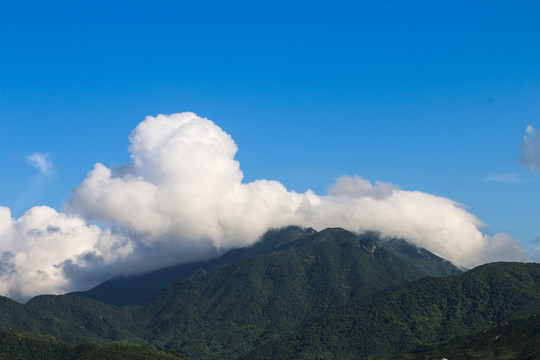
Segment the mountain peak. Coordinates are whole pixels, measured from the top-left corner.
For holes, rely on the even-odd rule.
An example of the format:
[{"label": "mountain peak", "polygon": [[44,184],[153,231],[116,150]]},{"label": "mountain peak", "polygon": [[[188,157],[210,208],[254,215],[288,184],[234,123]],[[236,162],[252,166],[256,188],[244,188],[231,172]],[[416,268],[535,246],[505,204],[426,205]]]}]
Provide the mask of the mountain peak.
[{"label": "mountain peak", "polygon": [[117,305],[138,305],[147,301],[170,282],[179,279],[197,277],[206,272],[210,272],[239,261],[279,250],[281,251],[291,247],[304,247],[310,244],[329,242],[347,248],[360,247],[364,253],[374,256],[394,256],[400,260],[417,267],[425,275],[440,276],[460,272],[455,266],[424,249],[420,249],[403,240],[395,239],[390,241],[381,239],[378,233],[368,232],[357,235],[341,228],[327,228],[318,232],[312,228],[303,228],[296,226],[290,226],[282,228],[271,229],[264,234],[259,241],[250,246],[231,250],[219,257],[205,262],[201,261],[166,268],[140,275],[127,277],[121,276],[108,280],[88,291],[71,293],[73,294]]}]

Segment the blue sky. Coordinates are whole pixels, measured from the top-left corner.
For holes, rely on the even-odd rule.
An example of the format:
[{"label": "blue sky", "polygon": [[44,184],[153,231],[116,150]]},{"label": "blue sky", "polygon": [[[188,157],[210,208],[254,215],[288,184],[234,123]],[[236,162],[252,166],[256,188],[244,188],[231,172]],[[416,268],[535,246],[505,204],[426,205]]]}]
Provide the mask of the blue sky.
[{"label": "blue sky", "polygon": [[[78,186],[97,162],[113,167],[129,161],[129,134],[146,116],[191,111],[210,119],[232,136],[239,149],[237,156],[246,182],[261,179],[278,180],[290,190],[323,194],[340,175],[359,175],[368,180],[390,182],[405,190],[415,190],[456,200],[487,224],[486,234],[506,232],[531,250],[540,234],[540,174],[527,169],[517,161],[527,125],[540,129],[540,4],[534,1],[408,1],[267,2],[103,1],[1,1],[0,22],[0,206],[8,206],[16,219],[34,205],[47,205],[61,211],[73,188]],[[48,154],[51,169],[41,173],[27,157],[36,153]]]}]

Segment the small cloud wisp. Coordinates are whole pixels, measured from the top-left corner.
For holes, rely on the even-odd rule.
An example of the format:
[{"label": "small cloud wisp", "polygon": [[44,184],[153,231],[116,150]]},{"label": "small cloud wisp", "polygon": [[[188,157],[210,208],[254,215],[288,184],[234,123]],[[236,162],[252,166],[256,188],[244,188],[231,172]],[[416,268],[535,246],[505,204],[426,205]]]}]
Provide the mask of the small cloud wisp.
[{"label": "small cloud wisp", "polygon": [[526,134],[523,139],[522,143],[520,147],[522,155],[519,159],[522,165],[523,165],[531,170],[535,170],[536,171],[540,170],[540,131],[535,129],[529,124],[526,129]]},{"label": "small cloud wisp", "polygon": [[40,174],[46,175],[50,175],[53,171],[53,164],[51,158],[49,154],[39,153],[32,153],[34,154],[27,155],[26,159],[29,165],[39,170]]}]

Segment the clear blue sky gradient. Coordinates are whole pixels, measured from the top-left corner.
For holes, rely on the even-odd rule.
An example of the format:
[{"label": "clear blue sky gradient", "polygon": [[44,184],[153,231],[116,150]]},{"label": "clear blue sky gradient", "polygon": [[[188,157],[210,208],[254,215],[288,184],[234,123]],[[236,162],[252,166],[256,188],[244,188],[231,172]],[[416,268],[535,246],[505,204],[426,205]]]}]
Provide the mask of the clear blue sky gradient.
[{"label": "clear blue sky gradient", "polygon": [[[213,120],[234,138],[240,149],[237,156],[247,181],[263,178],[281,181],[287,188],[301,192],[311,189],[321,195],[337,176],[357,174],[373,182],[377,180],[395,183],[405,190],[417,190],[450,198],[461,203],[488,225],[485,233],[507,232],[531,249],[540,235],[540,175],[524,168],[516,161],[527,124],[540,129],[540,1],[273,1],[269,2],[239,1],[64,1],[0,0],[0,206],[9,206],[16,218],[35,205],[50,205],[58,210],[97,161],[109,166],[129,161],[128,134],[145,116],[190,111]],[[42,176],[25,159],[34,152],[49,153],[54,165],[54,175]],[[485,180],[505,173],[521,181],[510,183]]]}]

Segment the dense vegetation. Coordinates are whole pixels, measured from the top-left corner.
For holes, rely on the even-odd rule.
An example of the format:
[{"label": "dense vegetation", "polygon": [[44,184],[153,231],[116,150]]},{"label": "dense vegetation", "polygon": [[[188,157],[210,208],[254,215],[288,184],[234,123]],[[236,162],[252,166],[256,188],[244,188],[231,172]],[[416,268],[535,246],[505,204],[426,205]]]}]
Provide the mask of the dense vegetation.
[{"label": "dense vegetation", "polygon": [[346,304],[352,298],[365,297],[376,292],[424,276],[423,272],[392,255],[370,238],[359,239],[354,235],[341,229],[330,229],[278,245],[272,252],[233,264],[219,270],[172,283],[150,301],[140,308],[141,322],[149,331],[144,337],[151,343],[166,349],[182,349],[190,357],[195,354],[211,357],[218,356],[233,357],[261,344],[280,337],[334,307]]},{"label": "dense vegetation", "polygon": [[[435,278],[426,276],[455,274],[461,271],[441,258],[398,239],[383,241],[375,234],[356,235],[341,229],[328,229],[320,232],[292,227],[270,232],[255,246],[230,252],[213,261],[182,268],[185,273],[140,306],[118,306],[75,295],[53,296],[38,296],[24,305],[0,296],[0,331],[14,326],[36,334],[47,334],[71,344],[87,343],[153,346],[161,350],[178,352],[191,359],[341,359],[389,357],[427,343],[436,343],[514,318],[527,316],[540,311],[540,266],[533,264],[496,263],[477,268],[462,274]],[[150,289],[144,283],[159,273],[136,278],[140,289]],[[179,271],[177,266],[166,271]]]},{"label": "dense vegetation", "polygon": [[78,359],[93,360],[115,360],[119,359],[140,360],[180,360],[185,358],[178,355],[156,350],[148,347],[134,346],[124,346],[117,344],[108,345],[103,347],[95,344],[86,343],[75,346],[60,341],[50,336],[38,335],[34,335],[20,329],[10,329],[0,333],[0,359],[13,360],[74,360]]},{"label": "dense vegetation", "polygon": [[337,311],[328,313],[285,339],[280,339],[265,345],[248,355],[244,359],[366,359],[387,358],[398,353],[409,350],[421,344],[441,342],[455,336],[486,328],[509,319],[531,315],[540,311],[540,264],[494,263],[476,268],[463,274],[440,278],[425,279],[397,289],[380,293],[371,301],[357,300]]},{"label": "dense vegetation", "polygon": [[92,300],[70,295],[58,296],[45,295],[36,297],[24,305],[0,296],[0,330],[11,328],[20,328],[35,334],[46,334],[54,336],[64,341],[74,344],[88,342],[102,344],[112,342],[120,342],[133,345],[147,345],[136,334],[135,322],[132,308],[122,308]]},{"label": "dense vegetation", "polygon": [[[250,247],[234,249],[215,259],[205,262],[197,262],[179,265],[136,276],[120,276],[104,282],[94,288],[87,291],[71,293],[72,294],[116,305],[140,305],[149,300],[169,283],[176,280],[193,276],[193,275],[216,270],[230,264],[246,259],[271,252],[287,243],[315,234],[315,229],[304,229],[294,226],[281,229],[268,231],[259,242]],[[447,261],[438,257],[426,250],[412,246],[402,239],[384,240],[383,247],[393,255],[422,271],[424,276],[444,276],[458,272],[457,268]],[[370,232],[360,235],[360,239],[367,239],[374,241],[381,242],[377,233]]]},{"label": "dense vegetation", "polygon": [[393,360],[438,360],[442,358],[455,359],[498,359],[502,360],[517,359],[540,359],[540,315],[535,315],[526,319],[518,319],[502,323],[489,329],[484,330],[471,335],[458,337],[442,344],[431,346],[422,346],[410,353],[393,358]]},{"label": "dense vegetation", "polygon": [[305,230],[295,226],[291,226],[286,228],[267,232],[259,242],[250,247],[234,249],[219,257],[206,262],[202,261],[174,266],[135,276],[119,276],[104,282],[92,289],[86,291],[70,293],[72,294],[116,305],[140,305],[149,300],[169,283],[179,279],[191,277],[194,273],[209,272],[245,259],[270,252],[278,245],[295,240],[301,237],[314,233],[312,229]]}]

